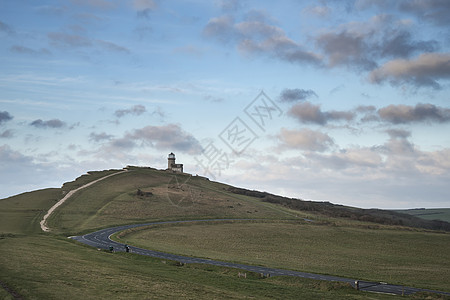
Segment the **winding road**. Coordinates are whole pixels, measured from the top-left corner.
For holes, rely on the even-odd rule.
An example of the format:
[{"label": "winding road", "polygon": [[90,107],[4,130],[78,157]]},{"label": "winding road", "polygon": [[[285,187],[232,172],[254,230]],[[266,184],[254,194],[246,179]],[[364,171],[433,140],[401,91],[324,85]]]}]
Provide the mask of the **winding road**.
[{"label": "winding road", "polygon": [[[259,273],[271,276],[293,276],[318,280],[341,282],[350,283],[354,288],[357,280],[359,290],[380,293],[402,295],[407,295],[419,292],[429,292],[442,294],[450,296],[450,293],[438,291],[396,285],[378,282],[372,282],[327,275],[317,274],[288,270],[226,262],[208,259],[198,258],[172,254],[129,246],[132,253],[181,262],[182,263],[196,263],[227,267]],[[125,244],[114,241],[110,238],[112,234],[128,229],[152,225],[197,222],[214,222],[240,220],[251,220],[249,219],[204,219],[206,220],[171,221],[153,222],[149,223],[128,225],[113,227],[80,236],[68,237],[70,238],[93,247],[104,249],[108,249],[112,246],[115,251],[125,251]]]}]

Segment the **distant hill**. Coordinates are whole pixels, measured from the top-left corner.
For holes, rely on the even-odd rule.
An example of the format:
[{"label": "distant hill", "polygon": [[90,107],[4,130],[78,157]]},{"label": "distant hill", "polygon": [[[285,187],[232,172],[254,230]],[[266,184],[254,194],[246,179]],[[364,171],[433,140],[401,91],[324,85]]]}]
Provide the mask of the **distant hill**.
[{"label": "distant hill", "polygon": [[[296,210],[307,212],[313,212],[325,216],[336,218],[341,218],[387,225],[395,225],[419,228],[435,230],[439,230],[450,231],[450,209],[434,210],[426,210],[426,213],[422,210],[395,211],[376,209],[363,209],[334,204],[327,202],[306,201],[298,199],[279,196],[268,193],[231,187],[228,189],[234,193],[255,197],[260,199],[265,202],[273,203]],[[441,216],[441,219],[432,217]],[[417,214],[411,213],[412,212],[417,212]]]},{"label": "distant hill", "polygon": [[396,210],[397,212],[411,215],[427,220],[438,220],[443,221],[450,222],[450,208],[431,209],[419,208],[418,209],[398,210]]}]

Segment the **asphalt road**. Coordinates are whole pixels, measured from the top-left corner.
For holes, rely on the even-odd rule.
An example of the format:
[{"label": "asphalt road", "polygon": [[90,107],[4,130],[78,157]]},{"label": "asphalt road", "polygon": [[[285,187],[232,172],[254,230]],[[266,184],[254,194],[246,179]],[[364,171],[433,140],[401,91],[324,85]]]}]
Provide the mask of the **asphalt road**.
[{"label": "asphalt road", "polygon": [[[190,257],[149,250],[136,247],[129,245],[130,252],[137,254],[186,263],[196,263],[227,267],[259,273],[272,276],[293,276],[318,280],[332,281],[349,283],[354,287],[357,279],[352,279],[334,276],[309,273],[280,269],[226,262],[214,260]],[[128,225],[113,227],[101,230],[80,236],[74,236],[70,238],[93,247],[104,249],[108,249],[112,246],[115,251],[125,252],[125,244],[119,243],[110,239],[111,234],[128,229],[133,228],[152,225],[181,223],[196,222],[211,222],[237,220],[243,219],[215,219],[213,220],[167,221]],[[450,293],[438,291],[409,287],[378,282],[371,282],[358,280],[360,290],[379,293],[383,293],[401,295],[407,295],[422,291],[450,295]]]}]

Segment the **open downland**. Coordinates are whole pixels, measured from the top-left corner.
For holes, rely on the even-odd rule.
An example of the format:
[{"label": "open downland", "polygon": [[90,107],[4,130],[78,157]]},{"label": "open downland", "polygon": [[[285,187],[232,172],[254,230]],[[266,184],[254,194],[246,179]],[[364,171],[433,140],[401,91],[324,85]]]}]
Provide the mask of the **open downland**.
[{"label": "open downland", "polygon": [[[127,253],[109,253],[85,246],[67,238],[67,236],[110,226],[159,220],[229,217],[237,217],[269,219],[273,226],[275,220],[311,218],[318,223],[339,224],[348,223],[307,212],[295,211],[282,206],[263,202],[256,198],[228,193],[228,185],[212,182],[200,177],[173,174],[146,168],[129,168],[129,172],[116,175],[77,192],[55,211],[48,220],[50,233],[42,233],[39,222],[49,209],[69,192],[95,180],[123,170],[91,172],[65,184],[60,188],[35,191],[0,200],[0,280],[4,286],[26,299],[175,299],[248,299],[395,299],[400,297],[359,292],[339,283],[316,281],[298,278],[277,277],[262,279],[249,273],[247,279],[237,278],[238,270],[202,265],[175,266],[174,263]],[[7,290],[0,287],[0,299],[13,299]],[[414,295],[409,297],[439,299],[443,297],[432,295]],[[271,264],[283,263],[274,256]],[[176,249],[181,245],[174,245],[173,252],[184,253]],[[427,288],[433,288],[439,285],[430,284]],[[144,195],[136,194],[139,188]],[[282,226],[298,226],[290,223]],[[216,230],[213,226],[207,230]],[[387,231],[380,231],[381,236]],[[204,256],[214,256],[208,253]]]},{"label": "open downland", "polygon": [[204,265],[193,265],[177,266],[172,262],[132,254],[118,253],[108,253],[78,244],[68,239],[47,235],[38,235],[30,237],[11,237],[0,240],[0,264],[2,268],[0,279],[26,299],[246,299],[251,298],[266,299],[393,299],[401,297],[361,293],[344,284],[309,280],[298,278],[290,278],[276,277],[263,279],[249,273],[247,279],[237,277],[238,270]]},{"label": "open downland", "polygon": [[[72,235],[121,224],[139,223],[143,221],[212,218],[268,218],[272,219],[291,218],[297,218],[306,214],[269,203],[262,202],[252,197],[234,194],[227,191],[228,186],[196,176],[169,173],[152,169],[130,168],[129,172],[116,175],[78,192],[70,199],[60,206],[48,219],[48,225],[54,233],[63,233],[67,235]],[[137,195],[138,189],[145,193],[149,193],[148,197]]]},{"label": "open downland", "polygon": [[450,291],[450,250],[450,234],[393,229],[371,229],[346,226],[328,226],[308,223],[278,222],[245,222],[198,224],[180,224],[143,229],[136,229],[118,235],[120,241],[144,248],[185,255],[302,271],[358,278],[374,281],[385,281],[391,283],[439,290]]}]

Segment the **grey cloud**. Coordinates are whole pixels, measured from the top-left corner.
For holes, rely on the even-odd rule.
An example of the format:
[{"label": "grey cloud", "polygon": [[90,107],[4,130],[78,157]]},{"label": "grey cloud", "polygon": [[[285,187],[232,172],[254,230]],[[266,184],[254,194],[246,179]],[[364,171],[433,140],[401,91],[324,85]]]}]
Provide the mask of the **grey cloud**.
[{"label": "grey cloud", "polygon": [[0,22],[0,32],[3,32],[9,34],[13,34],[14,32],[13,28],[11,27],[7,24],[1,21]]},{"label": "grey cloud", "polygon": [[310,151],[315,151],[322,152],[327,150],[334,145],[333,139],[326,134],[318,131],[314,131],[306,128],[299,130],[290,130],[282,128],[279,135],[277,136],[281,143],[280,148],[282,149],[286,148],[291,149],[298,149]]},{"label": "grey cloud", "polygon": [[302,123],[309,123],[323,125],[327,124],[330,121],[338,121],[343,120],[350,121],[354,119],[355,115],[352,111],[322,111],[320,106],[311,104],[310,102],[302,102],[292,106],[290,110],[288,111],[288,115],[295,118]]},{"label": "grey cloud", "polygon": [[381,83],[387,80],[392,84],[396,85],[404,83],[411,83],[419,87],[422,86],[427,86],[438,90],[441,86],[438,81],[442,79],[450,79],[450,53],[425,53],[412,60],[400,59],[389,61],[382,66],[372,71],[369,75],[370,82],[375,83]]},{"label": "grey cloud", "polygon": [[52,33],[48,33],[48,39],[49,37],[51,43],[57,46],[68,47],[66,46],[73,47],[88,47],[92,46],[92,42],[87,38],[79,35],[69,34],[58,32],[50,32]]},{"label": "grey cloud", "polygon": [[42,48],[40,50],[36,50],[23,46],[15,45],[10,48],[10,51],[16,53],[20,54],[35,55],[50,55],[51,53],[48,49]]},{"label": "grey cloud", "polygon": [[336,29],[320,34],[314,38],[317,45],[325,55],[328,67],[345,66],[355,68],[361,71],[369,71],[378,67],[378,60],[388,58],[408,58],[417,53],[437,51],[439,45],[437,41],[431,40],[415,40],[411,32],[406,29],[390,15],[384,14],[373,16],[370,20],[363,22],[354,22],[343,24]]},{"label": "grey cloud", "polygon": [[49,39],[51,44],[58,47],[68,48],[80,48],[99,47],[103,49],[111,52],[115,52],[129,54],[130,50],[127,48],[116,44],[112,42],[101,40],[92,40],[86,37],[80,35],[74,34],[70,34],[59,32],[52,32],[47,35]]},{"label": "grey cloud", "polygon": [[301,45],[288,38],[283,30],[280,28],[269,24],[270,21],[266,18],[264,14],[250,14],[241,22],[237,24],[232,16],[223,16],[210,19],[202,32],[206,37],[216,39],[225,44],[236,44],[237,48],[244,54],[249,55],[264,55],[287,61],[294,63],[307,63],[317,65],[321,65],[321,57],[313,52],[308,51]]},{"label": "grey cloud", "polygon": [[406,130],[398,129],[390,129],[385,131],[390,135],[390,137],[394,139],[394,138],[398,138],[405,139],[411,136],[411,132]]},{"label": "grey cloud", "polygon": [[376,111],[376,107],[371,105],[361,105],[359,106],[358,106],[355,110],[360,113],[376,112],[374,111]]},{"label": "grey cloud", "polygon": [[136,105],[128,109],[116,110],[115,113],[116,117],[118,117],[119,118],[129,114],[133,115],[138,116],[146,112],[146,110],[145,106],[141,105]]},{"label": "grey cloud", "polygon": [[217,3],[222,10],[225,11],[235,12],[242,8],[243,4],[244,1],[240,0],[219,0]]},{"label": "grey cloud", "polygon": [[95,133],[93,132],[89,135],[89,139],[93,141],[98,142],[106,140],[111,140],[113,137],[113,135],[106,134],[105,132],[99,133]]},{"label": "grey cloud", "polygon": [[96,40],[96,44],[107,50],[115,52],[119,52],[127,54],[131,53],[129,52],[131,51],[127,48],[108,41],[98,40]]},{"label": "grey cloud", "polygon": [[439,123],[450,122],[450,109],[446,108],[439,107],[432,104],[422,104],[420,103],[415,106],[401,105],[391,105],[382,108],[378,110],[378,114],[382,120],[395,124],[402,124],[416,122],[437,122]]},{"label": "grey cloud", "polygon": [[401,10],[409,12],[414,14],[420,18],[434,23],[439,25],[446,26],[450,25],[450,17],[449,19],[450,11],[450,2],[446,0],[410,0],[404,1],[399,6]]},{"label": "grey cloud", "polygon": [[285,89],[281,92],[280,97],[280,101],[285,102],[292,102],[296,101],[305,100],[310,97],[315,96],[317,97],[317,95],[313,90],[295,89]]},{"label": "grey cloud", "polygon": [[301,11],[305,15],[314,15],[318,17],[324,17],[328,16],[331,12],[331,9],[327,6],[326,5],[322,6],[318,5],[314,6],[312,5],[307,7]]},{"label": "grey cloud", "polygon": [[125,134],[122,138],[113,139],[109,142],[113,147],[124,148],[126,149],[133,148],[139,145],[148,145],[157,149],[170,151],[173,150],[182,151],[191,154],[198,154],[202,152],[202,148],[198,140],[193,136],[182,129],[179,125],[172,124],[161,126],[147,126],[140,129],[137,129],[130,133]]},{"label": "grey cloud", "polygon": [[151,12],[156,8],[156,4],[155,1],[151,0],[134,0],[133,3],[133,8],[137,11],[137,15],[138,17],[149,18]]},{"label": "grey cloud", "polygon": [[42,119],[38,119],[30,123],[30,126],[33,126],[37,128],[62,128],[66,126],[66,123],[58,119],[54,119],[46,121],[40,120]]},{"label": "grey cloud", "polygon": [[426,41],[413,41],[411,33],[403,30],[389,30],[384,36],[383,40],[379,46],[379,53],[381,57],[409,57],[413,54],[417,52],[431,52],[435,51],[438,47],[438,43],[434,40]]},{"label": "grey cloud", "polygon": [[370,46],[366,43],[367,36],[358,33],[357,34],[345,30],[341,32],[331,32],[322,34],[316,38],[317,45],[326,53],[328,60],[328,67],[334,67],[339,65],[356,66],[364,70],[369,70],[376,67],[376,62],[368,55],[371,51]]},{"label": "grey cloud", "polygon": [[9,138],[13,137],[13,133],[12,130],[5,130],[4,132],[0,134],[0,138]]},{"label": "grey cloud", "polygon": [[202,152],[202,148],[199,142],[195,137],[181,129],[181,127],[174,124],[170,124],[165,126],[147,126],[141,129],[137,129],[131,134],[127,136],[134,140],[141,140],[153,146],[158,149],[172,149],[187,152],[191,154],[198,154]]},{"label": "grey cloud", "polygon": [[97,0],[70,0],[71,3],[82,6],[88,6],[104,10],[108,10],[116,7],[117,5],[117,1]]},{"label": "grey cloud", "polygon": [[207,37],[216,39],[221,42],[226,43],[230,42],[235,39],[239,36],[238,32],[234,29],[234,19],[230,16],[222,16],[210,19],[208,23],[203,30],[203,34]]},{"label": "grey cloud", "polygon": [[5,111],[0,111],[0,125],[2,125],[2,123],[9,121],[13,119],[13,115],[12,117],[9,112]]}]

